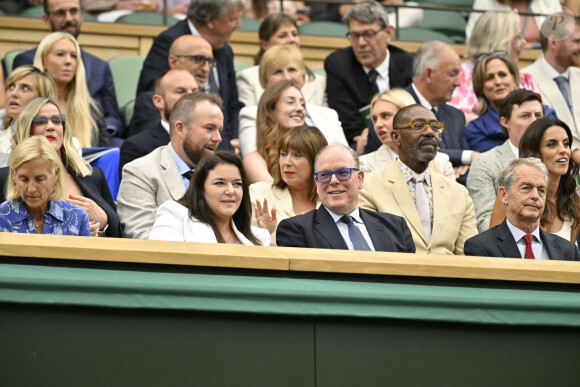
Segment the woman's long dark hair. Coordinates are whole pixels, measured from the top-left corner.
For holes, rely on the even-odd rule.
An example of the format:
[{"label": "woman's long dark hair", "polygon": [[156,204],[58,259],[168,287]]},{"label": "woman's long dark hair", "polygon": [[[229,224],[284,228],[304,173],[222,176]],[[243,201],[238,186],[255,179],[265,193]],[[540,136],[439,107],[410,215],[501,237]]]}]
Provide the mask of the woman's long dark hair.
[{"label": "woman's long dark hair", "polygon": [[[555,212],[563,220],[566,214],[572,218],[573,222],[572,229],[576,228],[580,221],[580,198],[577,192],[577,182],[576,177],[579,171],[579,166],[571,155],[567,173],[561,177],[557,192],[557,203],[553,203],[549,200],[546,200],[546,207],[541,218],[541,223],[545,224],[552,218]],[[540,147],[543,135],[546,130],[553,126],[562,127],[566,132],[568,137],[570,148],[572,148],[573,138],[569,126],[560,119],[544,117],[532,122],[520,139],[519,148],[519,158],[534,157],[542,159],[540,152]]]},{"label": "woman's long dark hair", "polygon": [[247,179],[242,165],[242,161],[240,157],[231,152],[225,151],[217,151],[203,157],[196,167],[196,169],[190,184],[183,197],[177,201],[189,210],[189,216],[197,218],[200,221],[209,225],[215,233],[218,243],[226,243],[218,228],[214,218],[214,215],[206,203],[204,186],[210,171],[221,164],[230,164],[237,167],[241,175],[243,195],[240,206],[232,217],[234,223],[237,229],[250,241],[256,245],[261,245],[260,241],[255,237],[251,231],[251,204]]}]

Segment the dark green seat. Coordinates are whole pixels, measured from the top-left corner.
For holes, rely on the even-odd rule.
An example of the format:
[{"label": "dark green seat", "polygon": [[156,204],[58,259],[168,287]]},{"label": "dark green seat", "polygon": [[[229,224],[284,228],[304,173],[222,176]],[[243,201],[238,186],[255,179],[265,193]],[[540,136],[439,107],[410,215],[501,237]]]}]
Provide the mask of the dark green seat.
[{"label": "dark green seat", "polygon": [[240,17],[241,26],[238,30],[238,31],[257,32],[258,32],[261,22],[260,20],[253,19],[244,17]]},{"label": "dark green seat", "polygon": [[345,37],[348,31],[348,27],[344,24],[330,21],[315,21],[306,23],[299,26],[299,31],[301,35],[327,36],[338,37]]},{"label": "dark green seat", "polygon": [[427,28],[441,33],[448,36],[456,43],[463,43],[465,38],[466,20],[462,14],[458,12],[428,10],[424,10],[424,15],[422,28]]},{"label": "dark green seat", "polygon": [[399,28],[399,36],[397,40],[396,33],[393,38],[394,40],[407,41],[423,42],[427,41],[436,40],[442,41],[450,44],[454,43],[453,39],[442,33],[430,29],[419,27],[408,27],[404,28]]},{"label": "dark green seat", "polygon": [[41,6],[36,6],[34,7],[30,7],[26,8],[19,13],[19,16],[35,18],[40,18],[43,16],[44,12],[44,8]]},{"label": "dark green seat", "polygon": [[[124,15],[115,20],[117,23],[132,24],[159,25],[164,25],[163,18],[163,14],[155,12],[135,12],[130,14]],[[180,20],[172,16],[168,15],[167,18],[167,25],[172,26]]]},{"label": "dark green seat", "polygon": [[14,49],[7,52],[2,60],[2,62],[4,73],[4,81],[12,71],[13,69],[13,63],[16,56],[22,52],[26,50],[23,49]]},{"label": "dark green seat", "polygon": [[[120,56],[109,59],[108,62],[112,73],[118,105],[120,107],[124,107],[130,101],[135,99],[138,81],[143,64],[144,58],[137,56]],[[123,114],[122,108],[120,109],[121,116]]]},{"label": "dark green seat", "polygon": [[252,66],[252,64],[243,61],[235,60],[234,61],[234,68],[236,73],[240,72],[241,71]]}]

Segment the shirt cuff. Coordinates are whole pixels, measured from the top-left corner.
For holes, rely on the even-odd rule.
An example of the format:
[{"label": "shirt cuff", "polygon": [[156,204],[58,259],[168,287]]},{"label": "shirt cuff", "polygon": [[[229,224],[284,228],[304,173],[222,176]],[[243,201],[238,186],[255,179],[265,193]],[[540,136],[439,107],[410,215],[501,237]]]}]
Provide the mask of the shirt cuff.
[{"label": "shirt cuff", "polygon": [[473,151],[471,150],[464,150],[462,153],[461,157],[461,161],[463,165],[470,165],[471,163],[471,156]]}]

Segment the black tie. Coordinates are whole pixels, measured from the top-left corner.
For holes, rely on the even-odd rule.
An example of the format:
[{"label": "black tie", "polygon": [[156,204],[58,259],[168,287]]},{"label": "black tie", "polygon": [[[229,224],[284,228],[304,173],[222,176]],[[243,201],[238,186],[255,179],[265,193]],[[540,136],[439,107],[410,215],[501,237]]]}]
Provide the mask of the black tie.
[{"label": "black tie", "polygon": [[373,96],[379,92],[377,81],[377,78],[379,74],[375,69],[371,69],[368,74],[369,79],[371,83],[371,91]]},{"label": "black tie", "polygon": [[181,175],[189,181],[191,181],[192,175],[193,177],[194,171],[192,170],[185,172]]}]

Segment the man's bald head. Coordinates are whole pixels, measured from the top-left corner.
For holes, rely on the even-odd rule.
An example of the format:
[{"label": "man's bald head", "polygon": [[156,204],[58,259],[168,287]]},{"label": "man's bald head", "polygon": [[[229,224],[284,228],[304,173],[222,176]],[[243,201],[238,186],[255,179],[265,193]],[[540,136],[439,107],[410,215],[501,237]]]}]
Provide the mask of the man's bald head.
[{"label": "man's bald head", "polygon": [[211,69],[210,62],[213,62],[213,53],[211,45],[204,38],[193,35],[183,35],[176,39],[170,47],[168,61],[170,68],[181,68],[190,72],[194,77],[198,85],[198,89],[204,89],[206,85]]}]

